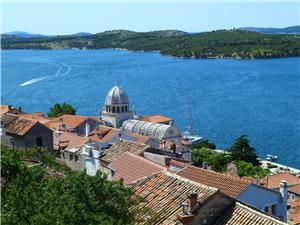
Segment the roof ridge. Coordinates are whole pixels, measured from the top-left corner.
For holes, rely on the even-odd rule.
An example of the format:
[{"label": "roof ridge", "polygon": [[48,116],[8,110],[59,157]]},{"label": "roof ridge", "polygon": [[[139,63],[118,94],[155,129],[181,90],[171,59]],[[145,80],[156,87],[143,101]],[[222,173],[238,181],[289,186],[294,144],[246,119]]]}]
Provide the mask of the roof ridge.
[{"label": "roof ridge", "polygon": [[279,223],[283,225],[287,225],[288,224],[278,219],[273,216],[259,210],[253,207],[239,201],[236,201],[236,205],[238,205],[238,206],[250,211],[260,216],[266,218],[264,217],[269,217],[268,219],[272,220],[274,222]]},{"label": "roof ridge", "polygon": [[161,168],[167,169],[169,167],[163,166],[152,161],[143,157],[132,153],[128,151],[127,151],[122,154],[128,154],[136,158],[138,158],[145,161],[150,163],[151,164]]},{"label": "roof ridge", "polygon": [[205,169],[191,165],[188,165],[188,166],[183,169],[185,169],[189,167],[194,168],[198,170],[199,170],[209,173],[215,174],[221,176],[226,177],[240,181],[241,181],[248,184],[252,184],[252,182],[245,179],[239,177],[233,176],[227,174],[221,173],[214,171]]},{"label": "roof ridge", "polygon": [[172,173],[168,171],[161,171],[161,173],[164,173],[166,175],[177,179],[191,184],[196,186],[199,187],[212,190],[218,191],[220,190],[214,187],[208,186],[198,182],[193,181],[187,178],[182,177],[179,175]]}]

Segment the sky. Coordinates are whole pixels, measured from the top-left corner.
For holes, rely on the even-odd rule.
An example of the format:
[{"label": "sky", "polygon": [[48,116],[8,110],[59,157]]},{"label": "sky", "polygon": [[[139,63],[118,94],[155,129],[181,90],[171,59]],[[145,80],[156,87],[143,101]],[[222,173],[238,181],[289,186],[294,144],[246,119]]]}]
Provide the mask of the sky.
[{"label": "sky", "polygon": [[258,27],[284,27],[288,26],[299,25],[300,21],[299,14],[300,1],[288,2],[273,2],[269,1],[265,2],[261,1],[255,2],[235,2],[231,1],[215,2],[197,2],[193,1],[185,2],[168,2],[168,0],[164,0],[164,2],[138,2],[134,1],[128,2],[117,1],[111,2],[96,2],[97,0],[83,2],[68,0],[61,2],[57,0],[52,2],[34,0],[30,2],[26,2],[21,0],[3,0],[2,5],[2,23],[1,32],[22,31],[50,35],[61,34],[71,34],[79,32],[86,32],[95,33],[102,32],[106,30],[123,29],[138,31],[147,31],[169,29],[175,29],[190,32],[197,32],[253,26]]}]

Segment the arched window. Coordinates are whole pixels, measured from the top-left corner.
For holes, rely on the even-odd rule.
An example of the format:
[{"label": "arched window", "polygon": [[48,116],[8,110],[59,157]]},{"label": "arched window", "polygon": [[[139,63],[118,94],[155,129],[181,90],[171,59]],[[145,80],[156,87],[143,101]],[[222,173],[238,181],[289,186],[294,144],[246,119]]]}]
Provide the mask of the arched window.
[{"label": "arched window", "polygon": [[108,106],[108,112],[111,112],[111,108],[112,107]]},{"label": "arched window", "polygon": [[106,112],[108,112],[108,106],[106,106]]},{"label": "arched window", "polygon": [[125,112],[129,111],[128,110],[128,108],[126,104],[125,106]]},{"label": "arched window", "polygon": [[120,109],[118,105],[117,107],[117,113],[121,112],[120,111]]},{"label": "arched window", "polygon": [[115,107],[113,105],[112,109],[112,113],[115,113]]},{"label": "arched window", "polygon": [[124,106],[121,107],[121,112],[124,112]]}]

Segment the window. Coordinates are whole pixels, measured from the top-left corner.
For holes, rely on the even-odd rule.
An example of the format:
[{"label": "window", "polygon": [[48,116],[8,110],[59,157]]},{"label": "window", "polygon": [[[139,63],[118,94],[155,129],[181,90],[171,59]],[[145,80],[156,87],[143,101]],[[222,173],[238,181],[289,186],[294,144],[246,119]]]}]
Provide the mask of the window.
[{"label": "window", "polygon": [[113,105],[112,109],[112,113],[115,113],[115,107]]},{"label": "window", "polygon": [[126,104],[125,106],[125,112],[129,111],[128,110],[128,108]]},{"label": "window", "polygon": [[117,107],[117,113],[121,112],[120,111],[120,109],[118,105]]},{"label": "window", "polygon": [[121,107],[121,112],[124,112],[124,106]]},{"label": "window", "polygon": [[75,155],[75,162],[79,160],[79,159],[78,155]]},{"label": "window", "polygon": [[70,161],[73,160],[73,154],[70,154]]},{"label": "window", "polygon": [[42,137],[36,137],[36,146],[41,147],[43,146],[43,141]]}]

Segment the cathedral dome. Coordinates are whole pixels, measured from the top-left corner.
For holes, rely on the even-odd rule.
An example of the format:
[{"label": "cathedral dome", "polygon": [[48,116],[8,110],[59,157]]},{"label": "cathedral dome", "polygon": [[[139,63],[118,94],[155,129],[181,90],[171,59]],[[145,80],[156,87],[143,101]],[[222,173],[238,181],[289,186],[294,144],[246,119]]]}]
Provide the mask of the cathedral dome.
[{"label": "cathedral dome", "polygon": [[115,85],[115,86],[111,88],[111,89],[106,96],[105,101],[105,105],[123,104],[128,104],[128,97],[125,91],[120,88],[118,84]]}]

